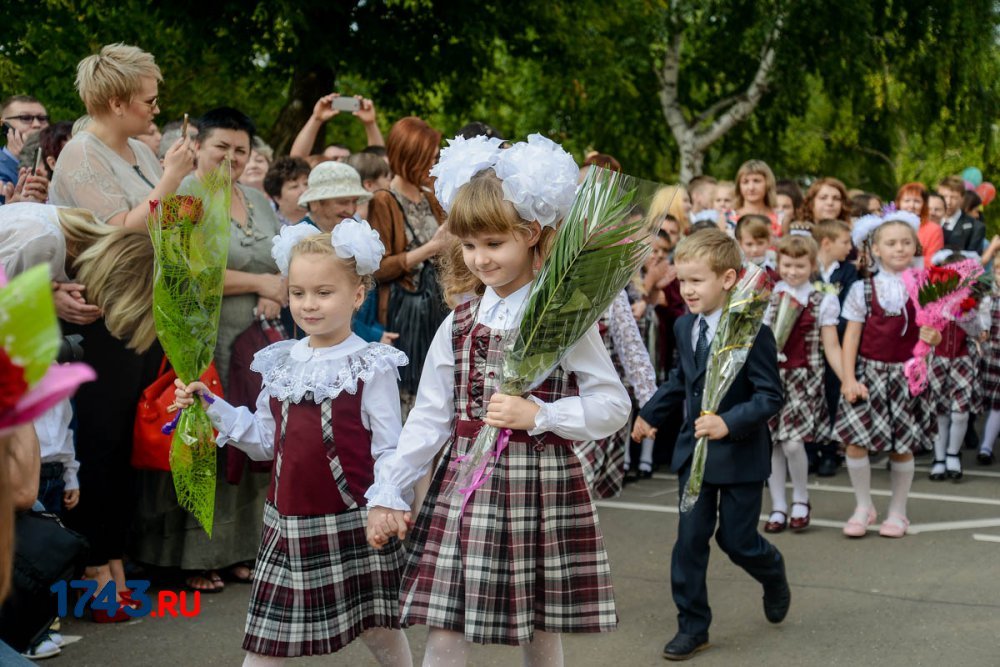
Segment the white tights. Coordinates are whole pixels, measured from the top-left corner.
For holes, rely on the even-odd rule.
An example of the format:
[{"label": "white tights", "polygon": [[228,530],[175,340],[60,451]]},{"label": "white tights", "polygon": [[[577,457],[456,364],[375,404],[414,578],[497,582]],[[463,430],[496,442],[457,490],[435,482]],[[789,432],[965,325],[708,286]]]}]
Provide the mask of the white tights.
[{"label": "white tights", "polygon": [[987,418],[985,426],[980,450],[988,454],[992,453],[995,441],[1000,434],[1000,410],[991,410]]},{"label": "white tights", "polygon": [[[406,637],[402,630],[387,628],[372,628],[362,633],[361,638],[382,667],[412,667],[412,658]],[[247,652],[242,667],[278,667],[285,663],[286,658],[267,656]]]},{"label": "white tights", "polygon": [[[432,629],[429,634],[422,667],[463,667],[467,664],[469,645],[462,633],[437,629]],[[564,664],[561,638],[561,634],[535,631],[533,641],[522,647],[523,663],[524,667],[560,667]]]},{"label": "white tights", "polygon": [[[651,438],[644,438],[641,443],[641,447],[639,469],[640,471],[647,472],[652,470],[654,440]],[[627,471],[631,469],[631,451],[630,443],[626,443],[625,454],[625,467]]]},{"label": "white tights", "polygon": [[[793,489],[792,498],[794,505],[792,512],[793,518],[804,518],[808,511],[805,505],[809,500],[808,487],[808,460],[803,441],[778,441],[773,447],[772,452],[771,473],[768,483],[772,501],[772,512],[788,513],[788,508],[785,491],[786,467],[791,478]],[[781,517],[772,516],[771,520],[780,520]]]},{"label": "white tights", "polygon": [[934,458],[937,463],[932,464],[932,473],[942,473],[945,469],[954,471],[961,470],[961,463],[956,457],[961,451],[964,441],[968,425],[969,413],[950,412],[949,414],[937,416],[938,432],[934,447]]}]

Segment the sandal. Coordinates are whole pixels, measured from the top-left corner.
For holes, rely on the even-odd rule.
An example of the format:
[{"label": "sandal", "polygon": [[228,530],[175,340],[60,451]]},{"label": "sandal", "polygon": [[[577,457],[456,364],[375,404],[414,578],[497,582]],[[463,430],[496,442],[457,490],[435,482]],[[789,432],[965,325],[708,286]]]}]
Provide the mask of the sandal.
[{"label": "sandal", "polygon": [[843,531],[845,536],[857,538],[864,537],[867,533],[867,528],[875,523],[877,516],[876,510],[872,507],[866,509],[858,506],[851,517],[844,526]]},{"label": "sandal", "polygon": [[959,454],[947,454],[946,459],[953,459],[957,460],[958,464],[957,470],[947,469],[946,474],[948,479],[955,481],[962,479],[963,475],[961,456],[960,452]]},{"label": "sandal", "polygon": [[774,534],[783,532],[788,527],[788,522],[787,513],[776,510],[772,512],[772,517],[776,514],[781,515],[782,519],[780,520],[770,520],[765,524],[764,531],[766,533]]},{"label": "sandal", "polygon": [[[230,566],[226,571],[228,577],[233,581],[237,583],[251,583],[254,574],[253,563],[249,561],[244,561]],[[245,570],[245,574],[239,570],[241,569]]]},{"label": "sandal", "polygon": [[935,471],[935,466],[945,466],[946,462],[942,460],[933,460],[931,464],[931,471],[928,478],[932,481],[943,481],[946,477],[945,470]]},{"label": "sandal", "polygon": [[908,519],[904,516],[897,513],[891,512],[882,524],[878,533],[883,537],[898,538],[905,536],[909,523]]},{"label": "sandal", "polygon": [[212,594],[220,592],[224,589],[225,584],[217,572],[211,571],[201,571],[190,575],[185,580],[185,586],[190,590],[207,594]]},{"label": "sandal", "polygon": [[799,518],[793,517],[790,519],[789,526],[793,532],[798,532],[803,530],[810,525],[811,517],[811,506],[810,502],[793,502],[792,505],[796,505],[805,506],[807,510],[806,516]]}]

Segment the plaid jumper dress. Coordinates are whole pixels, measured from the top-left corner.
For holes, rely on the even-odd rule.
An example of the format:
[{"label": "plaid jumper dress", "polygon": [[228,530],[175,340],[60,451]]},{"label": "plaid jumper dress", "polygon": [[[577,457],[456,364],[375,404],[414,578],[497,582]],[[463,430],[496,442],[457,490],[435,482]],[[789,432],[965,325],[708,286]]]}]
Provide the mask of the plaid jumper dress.
[{"label": "plaid jumper dress", "polygon": [[[774,442],[824,442],[829,439],[830,423],[824,385],[825,358],[822,348],[820,318],[820,306],[826,294],[816,289],[810,294],[807,306],[801,311],[783,350],[788,359],[778,365],[786,399],[781,411],[769,422]],[[780,294],[772,296],[773,309],[777,309]]]},{"label": "plaid jumper dress", "polygon": [[887,313],[881,306],[871,278],[865,278],[863,284],[867,314],[856,364],[855,377],[868,388],[869,398],[865,400],[858,399],[853,405],[841,396],[836,431],[837,437],[845,443],[863,447],[876,452],[887,451],[902,454],[919,452],[926,443],[931,443],[936,434],[936,421],[927,407],[924,393],[916,397],[911,395],[904,372],[904,364],[911,356],[913,347],[919,336],[919,327],[916,323],[915,308],[907,299],[904,313]]},{"label": "plaid jumper dress", "polygon": [[[479,298],[455,309],[452,332],[455,367],[455,417],[452,437],[445,445],[411,536],[401,588],[402,625],[422,625],[464,633],[466,640],[477,643],[519,645],[531,642],[535,630],[554,633],[611,631],[618,625],[608,559],[587,482],[571,443],[549,432],[535,437],[516,430],[486,483],[475,491],[462,514],[462,500],[454,482],[458,466],[455,459],[467,452],[481,427],[488,398],[497,391],[505,345],[516,330],[494,330],[476,322]],[[578,394],[574,375],[558,368],[531,394],[546,402]]]},{"label": "plaid jumper dress", "polygon": [[[381,551],[368,546],[366,534],[367,511],[363,494],[374,478],[370,434],[361,420],[361,403],[365,385],[358,378],[356,394],[345,390],[318,403],[308,391],[299,403],[270,397],[270,408],[275,421],[275,454],[270,492],[264,508],[263,531],[252,584],[243,648],[255,654],[286,657],[329,654],[341,650],[368,628],[398,628],[398,594],[403,555],[402,544],[394,538]],[[365,361],[356,356],[347,362],[355,369]]]},{"label": "plaid jumper dress", "polygon": [[983,354],[981,360],[981,378],[983,387],[983,402],[986,410],[1000,410],[1000,294],[993,292],[990,308],[990,322],[989,337],[983,345]]},{"label": "plaid jumper dress", "polygon": [[951,412],[962,413],[978,412],[980,405],[980,395],[975,362],[972,357],[967,334],[957,322],[949,322],[942,334],[942,339],[928,359],[928,402],[934,415],[946,415]]}]

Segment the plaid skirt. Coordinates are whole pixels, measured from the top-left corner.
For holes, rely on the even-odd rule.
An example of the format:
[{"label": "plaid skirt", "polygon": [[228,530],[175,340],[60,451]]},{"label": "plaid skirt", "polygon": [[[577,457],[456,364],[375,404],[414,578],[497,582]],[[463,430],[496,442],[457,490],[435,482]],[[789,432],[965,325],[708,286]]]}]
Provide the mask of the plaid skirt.
[{"label": "plaid skirt", "polygon": [[580,460],[584,476],[595,499],[615,497],[620,495],[623,487],[625,471],[625,454],[630,442],[631,420],[628,424],[608,438],[577,443],[574,446],[574,450]]},{"label": "plaid skirt", "polygon": [[856,378],[867,387],[869,395],[868,400],[859,400],[853,404],[841,397],[835,434],[845,443],[863,447],[875,452],[888,451],[902,454],[918,452],[933,443],[937,429],[933,413],[928,408],[924,397],[927,392],[915,397],[910,394],[902,363],[890,363],[872,360],[857,356]]},{"label": "plaid skirt", "polygon": [[984,345],[983,353],[979,364],[982,387],[983,405],[987,410],[1000,410],[1000,345],[990,340]]},{"label": "plaid skirt", "polygon": [[368,628],[398,628],[399,581],[402,564],[402,544],[395,538],[380,551],[368,546],[365,531],[367,508],[359,508],[332,515],[308,516],[282,516],[271,503],[265,503],[264,528],[253,579],[243,649],[261,655],[287,657],[328,654],[342,649]]},{"label": "plaid skirt", "polygon": [[403,626],[421,624],[462,633],[468,641],[485,644],[521,645],[531,641],[535,630],[554,633],[585,633],[611,631],[618,625],[609,565],[597,516],[581,466],[570,446],[510,442],[486,483],[475,491],[461,514],[461,497],[454,484],[458,467],[454,460],[468,451],[472,438],[457,436],[446,445],[407,546],[407,560],[401,588]]},{"label": "plaid skirt", "polygon": [[778,442],[827,442],[831,435],[829,411],[825,395],[824,373],[815,371],[808,367],[779,369],[784,390],[785,402],[781,410],[769,423],[773,441]]},{"label": "plaid skirt", "polygon": [[928,400],[935,415],[945,415],[950,412],[967,413],[978,412],[981,403],[978,396],[975,363],[969,355],[952,358],[939,357],[935,355],[929,359],[928,378]]}]

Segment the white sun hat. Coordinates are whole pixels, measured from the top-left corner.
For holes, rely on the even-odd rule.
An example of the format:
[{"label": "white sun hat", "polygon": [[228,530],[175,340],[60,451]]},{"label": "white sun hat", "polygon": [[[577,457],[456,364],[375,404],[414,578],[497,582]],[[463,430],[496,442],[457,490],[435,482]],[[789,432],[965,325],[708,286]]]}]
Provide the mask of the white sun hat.
[{"label": "white sun hat", "polygon": [[319,200],[357,197],[360,203],[372,199],[372,194],[362,187],[360,175],[352,166],[343,163],[332,161],[327,161],[319,164],[311,170],[308,178],[307,187],[297,202],[300,207],[305,207],[308,203]]}]

